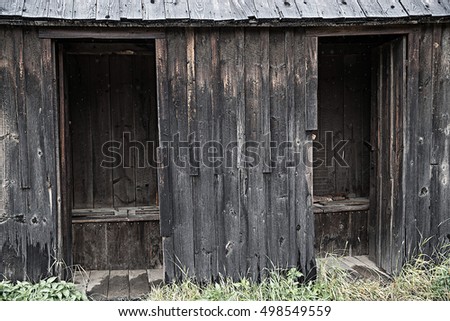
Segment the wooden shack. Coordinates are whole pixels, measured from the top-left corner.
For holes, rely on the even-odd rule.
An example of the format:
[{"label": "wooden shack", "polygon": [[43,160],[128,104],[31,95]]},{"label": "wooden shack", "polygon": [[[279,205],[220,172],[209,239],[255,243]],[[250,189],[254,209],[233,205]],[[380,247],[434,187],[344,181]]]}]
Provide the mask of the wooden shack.
[{"label": "wooden shack", "polygon": [[188,275],[200,281],[216,280],[221,274],[236,279],[246,276],[258,280],[273,268],[297,267],[307,278],[314,278],[317,257],[328,251],[348,255],[366,255],[387,273],[395,273],[408,258],[422,251],[428,253],[450,238],[450,2],[446,0],[83,0],[0,0],[0,278],[36,280],[78,264],[89,270],[163,269],[167,282]]}]

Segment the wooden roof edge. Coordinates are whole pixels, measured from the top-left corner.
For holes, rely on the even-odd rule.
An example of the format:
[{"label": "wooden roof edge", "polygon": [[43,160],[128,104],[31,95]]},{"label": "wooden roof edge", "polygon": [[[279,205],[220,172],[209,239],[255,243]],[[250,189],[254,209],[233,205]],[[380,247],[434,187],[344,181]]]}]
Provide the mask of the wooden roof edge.
[{"label": "wooden roof edge", "polygon": [[207,20],[203,21],[183,20],[162,20],[154,21],[132,20],[108,21],[100,20],[75,20],[53,19],[46,18],[40,19],[29,18],[14,16],[0,16],[0,25],[50,27],[106,27],[127,28],[132,27],[136,28],[163,27],[328,27],[361,26],[406,25],[413,25],[431,23],[450,23],[450,16],[443,16],[439,17],[431,16],[388,18],[374,18],[330,19],[314,18],[292,19],[281,19],[235,20],[217,21]]}]

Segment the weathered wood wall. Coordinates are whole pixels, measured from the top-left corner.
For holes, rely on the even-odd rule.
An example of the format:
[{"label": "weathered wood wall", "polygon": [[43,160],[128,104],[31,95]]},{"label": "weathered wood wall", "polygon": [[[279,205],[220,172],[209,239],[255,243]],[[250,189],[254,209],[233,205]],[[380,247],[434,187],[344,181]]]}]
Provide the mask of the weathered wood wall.
[{"label": "weathered wood wall", "polygon": [[122,270],[157,269],[162,268],[162,262],[163,258],[159,222],[155,221],[129,222],[124,221],[110,222],[105,221],[93,223],[87,222],[73,224],[73,264],[79,264],[86,270]]},{"label": "weathered wood wall", "polygon": [[[316,128],[314,95],[307,95],[308,88],[317,88],[315,77],[307,78],[307,72],[313,73],[315,65],[305,58],[316,56],[317,39],[305,37],[304,32],[298,29],[237,29],[188,29],[168,30],[166,39],[157,41],[157,56],[160,103],[159,107],[161,144],[172,139],[172,135],[179,134],[182,140],[188,140],[188,134],[196,132],[196,138],[202,145],[208,141],[218,141],[224,146],[235,141],[239,149],[248,141],[265,142],[270,139],[277,143],[292,141],[301,160],[312,156],[303,150],[303,144],[311,141],[306,128]],[[234,152],[232,167],[210,168],[201,163],[200,168],[172,166],[160,171],[160,206],[166,277],[170,279],[181,277],[180,265],[201,281],[216,279],[220,273],[236,278],[247,275],[257,279],[266,273],[265,268],[298,266],[305,274],[312,275],[314,264],[314,219],[311,207],[312,171],[301,162],[297,168],[285,168],[283,158],[272,157],[279,167],[271,169],[267,164],[247,168]],[[270,154],[260,149],[261,160],[268,161]],[[163,158],[168,158],[167,150],[163,150]]]},{"label": "weathered wood wall", "polygon": [[[182,138],[195,131],[200,141],[215,139],[224,143],[235,140],[242,146],[247,139],[268,139],[262,134],[270,132],[272,140],[279,141],[286,139],[302,144],[310,139],[305,129],[316,129],[311,103],[315,86],[305,75],[312,70],[307,58],[316,56],[314,42],[308,41],[301,29],[169,29],[165,40],[158,40],[157,59],[160,95],[159,109],[161,141],[167,141],[178,132]],[[246,168],[242,166],[213,170],[202,165],[201,169],[173,167],[160,170],[161,213],[166,275],[171,279],[182,275],[177,268],[180,263],[202,280],[214,278],[221,272],[236,278],[248,273],[256,278],[266,266],[299,266],[304,272],[311,271],[314,264],[314,239],[311,203],[311,171],[305,166],[293,169]],[[0,275],[14,279],[36,279],[47,273],[56,258],[56,219],[57,215],[56,178],[58,144],[55,135],[57,131],[55,75],[51,41],[38,38],[37,30],[3,27],[0,31],[0,99],[4,122],[3,134],[5,171],[3,184],[6,216],[0,223]],[[439,241],[446,241],[450,232],[449,168],[450,138],[449,122],[450,106],[450,25],[421,26],[417,34],[409,37],[408,49],[412,54],[408,67],[408,90],[404,121],[402,193],[399,200],[404,211],[406,255],[417,251],[420,240],[432,236],[425,249],[429,251]]]},{"label": "weathered wood wall", "polygon": [[6,217],[0,224],[0,277],[15,279],[30,279],[34,280],[46,275],[51,269],[56,256],[56,224],[57,202],[56,192],[57,184],[56,178],[57,168],[57,143],[55,135],[57,125],[55,96],[55,73],[51,41],[38,39],[37,30],[2,27],[0,31],[0,65],[1,107],[3,114],[3,141],[5,148],[4,155],[5,163],[4,190]]},{"label": "weathered wood wall", "polygon": [[345,255],[353,256],[368,255],[368,240],[367,227],[369,211],[365,210],[363,211],[356,211],[328,213],[315,213],[315,245],[316,255],[323,257],[332,254],[340,256]]},{"label": "weathered wood wall", "polygon": [[[450,242],[450,171],[449,167],[450,145],[450,24],[425,26],[419,29],[417,35],[410,36],[409,47],[413,54],[409,66],[408,80],[409,82],[405,132],[404,186],[406,233],[406,254],[411,255],[421,250],[431,254],[434,247],[443,242]],[[417,246],[430,238],[421,248]],[[419,47],[414,47],[414,43],[420,43]]]}]

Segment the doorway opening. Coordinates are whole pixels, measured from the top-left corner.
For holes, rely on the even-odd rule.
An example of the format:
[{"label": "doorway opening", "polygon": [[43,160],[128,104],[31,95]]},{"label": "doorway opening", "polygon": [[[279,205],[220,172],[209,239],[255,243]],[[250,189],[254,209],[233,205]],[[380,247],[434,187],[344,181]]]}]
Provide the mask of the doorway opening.
[{"label": "doorway opening", "polygon": [[399,174],[401,170],[402,132],[402,114],[406,83],[405,79],[406,41],[405,36],[376,36],[325,37],[319,38],[318,63],[318,128],[315,141],[314,158],[316,166],[313,171],[313,185],[316,241],[315,246],[318,257],[331,253],[341,256],[367,256],[380,267],[388,272],[394,271],[402,256],[402,219],[398,213]]},{"label": "doorway opening", "polygon": [[162,254],[159,219],[156,150],[158,146],[158,129],[155,44],[153,40],[127,42],[109,41],[87,41],[67,41],[59,44],[59,70],[61,94],[64,98],[61,108],[61,178],[63,182],[63,207],[68,216],[66,236],[72,262],[86,270],[141,270],[160,269],[162,265]]}]

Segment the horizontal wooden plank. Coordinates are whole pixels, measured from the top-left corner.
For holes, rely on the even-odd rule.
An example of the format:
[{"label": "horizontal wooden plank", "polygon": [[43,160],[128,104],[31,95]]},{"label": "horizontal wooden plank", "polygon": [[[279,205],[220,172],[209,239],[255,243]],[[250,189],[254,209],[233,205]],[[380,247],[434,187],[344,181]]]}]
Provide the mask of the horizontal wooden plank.
[{"label": "horizontal wooden plank", "polygon": [[157,39],[165,37],[165,33],[162,31],[152,29],[151,31],[147,30],[137,30],[139,29],[128,30],[108,29],[106,33],[104,29],[70,29],[48,28],[39,29],[39,38],[64,39],[126,39],[130,40],[143,39]]},{"label": "horizontal wooden plank", "polygon": [[64,45],[65,54],[77,54],[75,55],[89,54],[91,55],[96,54],[109,55],[107,54],[126,55],[154,55],[154,43],[104,43],[100,44],[96,43],[68,43]]},{"label": "horizontal wooden plank", "polygon": [[78,209],[72,210],[72,222],[75,224],[94,223],[117,222],[130,222],[153,221],[159,221],[160,217],[159,208],[155,206],[145,207],[116,208],[118,209],[110,208],[82,209]]}]

